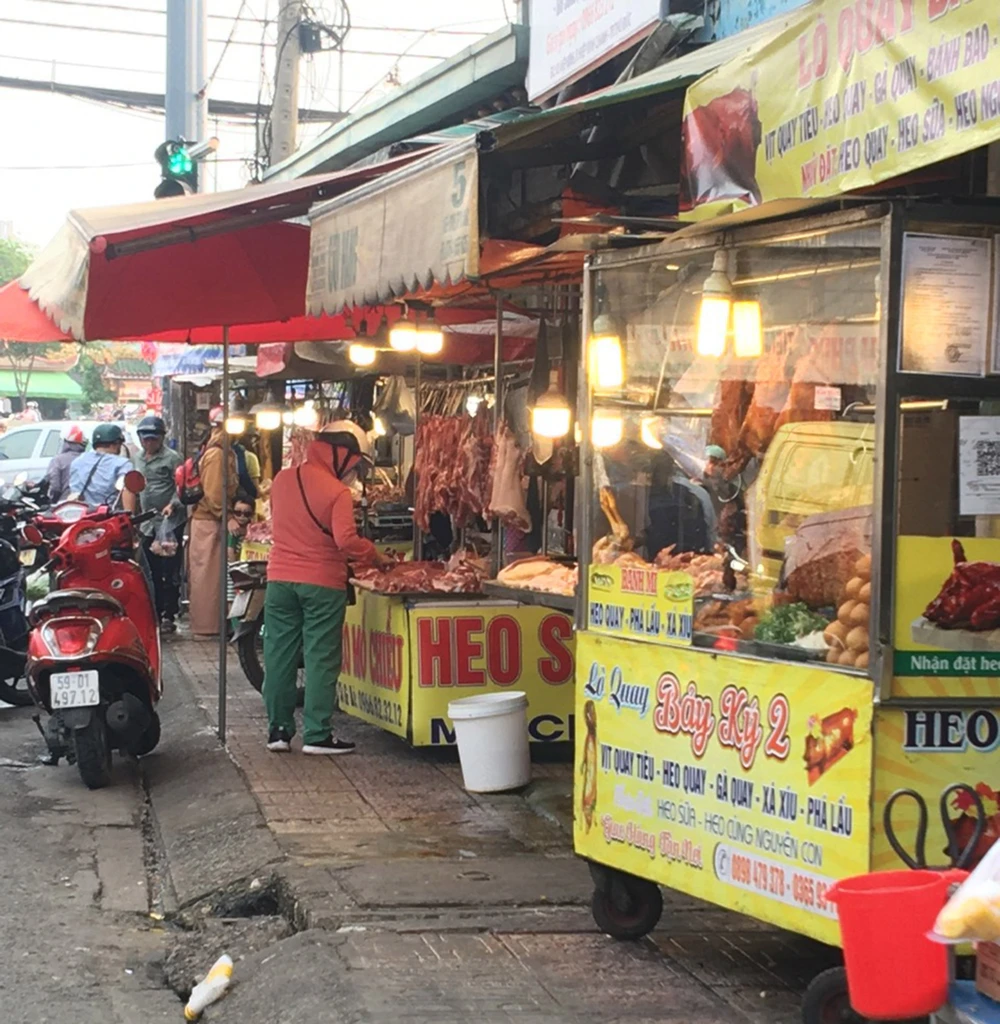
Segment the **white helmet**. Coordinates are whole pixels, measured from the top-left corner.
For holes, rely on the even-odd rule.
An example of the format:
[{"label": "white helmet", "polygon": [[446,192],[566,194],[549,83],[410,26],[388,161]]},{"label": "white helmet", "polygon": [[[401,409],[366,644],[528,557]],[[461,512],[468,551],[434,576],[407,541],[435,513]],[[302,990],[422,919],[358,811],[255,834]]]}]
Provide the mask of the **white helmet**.
[{"label": "white helmet", "polygon": [[[333,450],[333,469],[339,480],[349,471],[356,468],[360,479],[364,479],[374,465],[374,460],[371,443],[367,434],[357,423],[349,420],[338,420],[327,423],[316,435],[316,440],[330,445]],[[357,462],[351,457],[357,456]]]}]

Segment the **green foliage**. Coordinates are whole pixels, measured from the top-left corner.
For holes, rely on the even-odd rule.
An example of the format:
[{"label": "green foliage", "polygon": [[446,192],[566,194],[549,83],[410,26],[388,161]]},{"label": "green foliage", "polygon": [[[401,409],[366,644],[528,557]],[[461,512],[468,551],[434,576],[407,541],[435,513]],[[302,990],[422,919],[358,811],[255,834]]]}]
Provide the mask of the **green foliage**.
[{"label": "green foliage", "polygon": [[84,394],[83,402],[85,407],[85,413],[89,414],[94,406],[113,401],[115,397],[114,393],[106,386],[102,376],[103,367],[95,361],[91,355],[84,350],[81,355],[74,374],[77,378]]},{"label": "green foliage", "polygon": [[20,276],[27,268],[33,257],[32,251],[22,242],[15,238],[0,239],[0,286]]}]

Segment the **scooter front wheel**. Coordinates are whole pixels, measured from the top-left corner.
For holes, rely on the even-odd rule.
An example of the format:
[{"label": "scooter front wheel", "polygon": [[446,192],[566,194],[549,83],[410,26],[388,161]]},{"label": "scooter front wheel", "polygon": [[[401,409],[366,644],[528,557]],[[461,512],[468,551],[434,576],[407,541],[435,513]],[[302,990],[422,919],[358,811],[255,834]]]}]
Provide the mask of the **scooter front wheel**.
[{"label": "scooter front wheel", "polygon": [[33,700],[27,686],[27,681],[23,678],[18,679],[0,680],[0,701],[14,706],[25,707],[33,704]]},{"label": "scooter front wheel", "polygon": [[77,767],[83,782],[90,789],[105,788],[111,781],[112,752],[107,727],[99,709],[94,710],[86,727],[72,731]]}]

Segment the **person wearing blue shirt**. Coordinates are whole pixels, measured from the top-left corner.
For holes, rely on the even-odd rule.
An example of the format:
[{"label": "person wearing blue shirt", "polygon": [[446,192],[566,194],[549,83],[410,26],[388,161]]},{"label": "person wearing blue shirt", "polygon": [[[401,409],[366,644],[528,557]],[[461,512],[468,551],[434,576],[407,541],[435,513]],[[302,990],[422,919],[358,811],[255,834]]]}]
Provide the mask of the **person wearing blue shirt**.
[{"label": "person wearing blue shirt", "polygon": [[[125,439],[121,426],[114,423],[101,423],[95,429],[92,436],[92,450],[79,456],[70,466],[69,492],[92,509],[105,505],[110,506],[116,504],[119,494],[116,484],[132,467],[130,460],[121,454]],[[123,508],[131,512],[135,510],[136,496],[123,488],[121,495]]]}]

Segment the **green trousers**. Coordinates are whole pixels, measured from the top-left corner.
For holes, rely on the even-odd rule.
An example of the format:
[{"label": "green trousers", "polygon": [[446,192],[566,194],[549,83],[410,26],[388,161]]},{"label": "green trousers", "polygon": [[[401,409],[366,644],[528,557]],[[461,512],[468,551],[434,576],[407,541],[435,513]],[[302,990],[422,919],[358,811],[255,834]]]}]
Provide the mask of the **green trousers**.
[{"label": "green trousers", "polygon": [[346,592],[323,586],[275,581],[267,584],[265,603],[264,650],[265,672],[263,696],[271,729],[283,729],[294,735],[298,669],[301,656],[305,669],[305,700],[303,716],[303,739],[305,743],[321,742],[331,736],[331,720],[335,705],[337,683],[342,661],[342,632],[346,608]]}]

